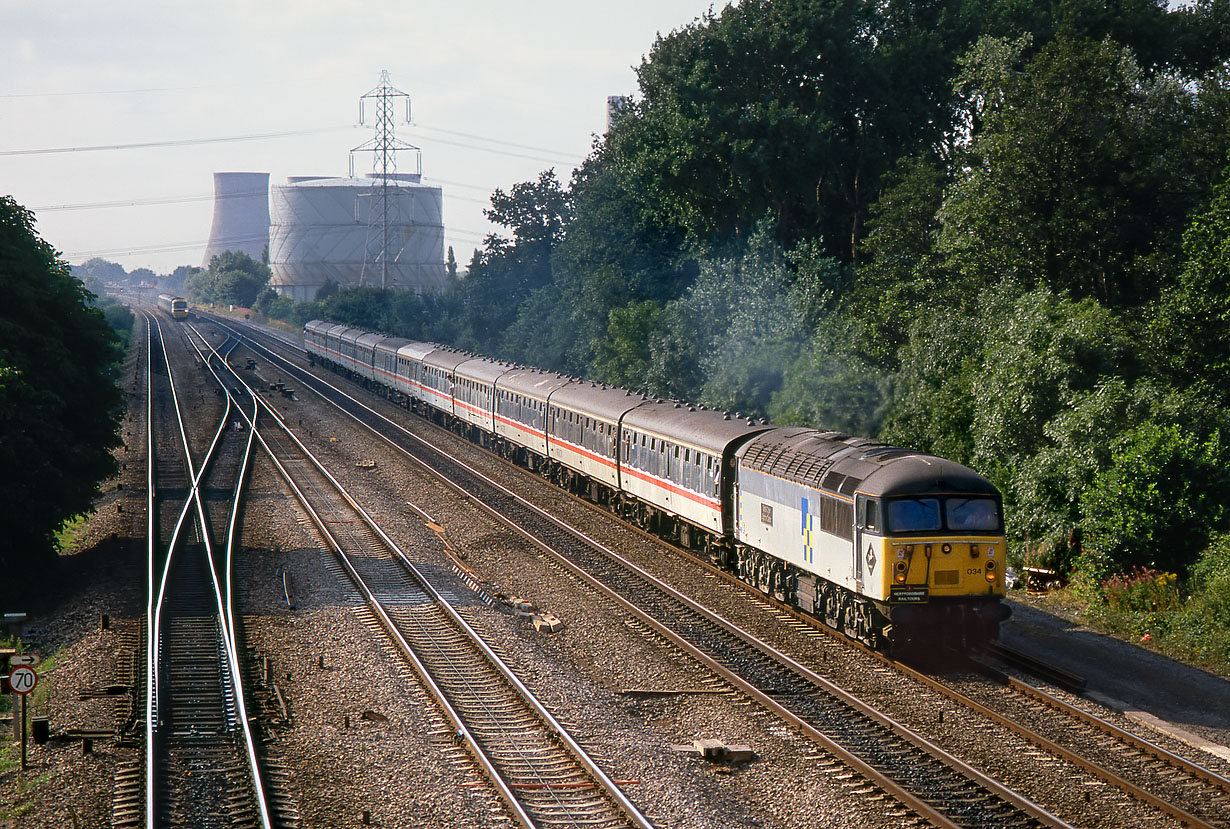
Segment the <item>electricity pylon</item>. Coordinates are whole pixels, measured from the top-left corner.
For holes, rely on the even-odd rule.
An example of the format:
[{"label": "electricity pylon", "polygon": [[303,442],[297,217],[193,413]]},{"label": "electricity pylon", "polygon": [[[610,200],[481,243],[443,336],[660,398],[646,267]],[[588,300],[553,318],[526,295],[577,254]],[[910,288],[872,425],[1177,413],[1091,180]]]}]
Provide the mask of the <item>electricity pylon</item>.
[{"label": "electricity pylon", "polygon": [[420,149],[396,138],[394,109],[400,98],[405,100],[405,123],[410,124],[410,95],[391,86],[388,70],[382,70],[379,85],[361,97],[359,103],[359,123],[365,125],[365,102],[375,100],[377,112],[374,138],[351,150],[350,165],[352,178],[354,174],[354,152],[373,152],[373,180],[369,198],[368,228],[365,256],[359,284],[365,286],[370,268],[380,267],[380,288],[388,288],[388,266],[390,257],[389,228],[399,224],[399,207],[396,195],[390,200],[390,182],[395,180],[397,169],[397,151],[410,150],[418,153]]}]

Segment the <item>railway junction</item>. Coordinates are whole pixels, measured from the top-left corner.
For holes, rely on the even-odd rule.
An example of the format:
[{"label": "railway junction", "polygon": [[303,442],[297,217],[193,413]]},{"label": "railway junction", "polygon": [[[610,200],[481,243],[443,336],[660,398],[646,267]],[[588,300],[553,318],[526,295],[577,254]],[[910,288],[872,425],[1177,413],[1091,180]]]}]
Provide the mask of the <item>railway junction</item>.
[{"label": "railway junction", "polygon": [[[1056,680],[987,654],[983,663],[919,673],[856,646],[719,572],[327,371],[310,368],[293,338],[203,318],[178,322],[150,310],[150,326],[125,365],[130,407],[120,476],[109,485],[59,583],[22,625],[23,639],[57,655],[42,704],[51,740],[31,748],[29,769],[3,791],[16,825],[421,826],[1135,826],[1230,826],[1230,685],[1018,602],[1001,638],[1012,651],[1062,669]],[[193,558],[199,583],[212,568],[214,588],[169,611],[217,633],[213,641],[184,646],[199,660],[185,668],[149,646],[178,636],[151,633],[162,564]],[[217,677],[220,717],[177,727],[159,689],[207,672]],[[161,386],[174,379],[186,424],[178,436]],[[227,760],[202,742],[205,731],[241,751]],[[165,782],[155,772],[179,764]]]}]

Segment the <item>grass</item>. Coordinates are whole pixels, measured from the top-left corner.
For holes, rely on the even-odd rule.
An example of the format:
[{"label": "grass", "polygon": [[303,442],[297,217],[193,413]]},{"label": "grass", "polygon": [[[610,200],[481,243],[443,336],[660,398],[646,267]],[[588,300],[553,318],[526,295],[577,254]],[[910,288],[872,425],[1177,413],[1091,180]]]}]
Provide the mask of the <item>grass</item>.
[{"label": "grass", "polygon": [[79,514],[68,521],[61,527],[55,538],[57,549],[62,551],[75,549],[83,535],[89,518],[89,514]]}]

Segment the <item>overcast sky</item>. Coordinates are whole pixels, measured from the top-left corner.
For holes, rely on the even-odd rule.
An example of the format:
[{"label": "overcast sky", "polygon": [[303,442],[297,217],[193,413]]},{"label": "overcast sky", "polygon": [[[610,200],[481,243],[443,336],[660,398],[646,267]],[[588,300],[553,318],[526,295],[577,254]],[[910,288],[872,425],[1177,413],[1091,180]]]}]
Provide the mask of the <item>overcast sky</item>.
[{"label": "overcast sky", "polygon": [[[604,127],[607,95],[636,93],[635,68],[658,36],[682,27],[710,9],[708,0],[536,0],[527,3],[463,0],[430,3],[382,0],[343,4],[306,0],[183,2],[179,0],[0,0],[0,191],[37,212],[37,231],[75,265],[93,256],[166,274],[179,264],[200,265],[212,218],[214,171],[267,171],[276,185],[292,175],[347,175],[350,149],[373,137],[371,129],[358,126],[358,98],[378,84],[381,70],[388,69],[393,85],[412,97],[413,124],[397,127],[397,137],[421,148],[424,180],[443,188],[446,237],[462,266],[491,227],[481,213],[492,190],[535,178],[552,166],[565,184]],[[371,155],[356,156],[356,173],[371,170]],[[413,166],[411,154],[400,155],[399,170]]]}]

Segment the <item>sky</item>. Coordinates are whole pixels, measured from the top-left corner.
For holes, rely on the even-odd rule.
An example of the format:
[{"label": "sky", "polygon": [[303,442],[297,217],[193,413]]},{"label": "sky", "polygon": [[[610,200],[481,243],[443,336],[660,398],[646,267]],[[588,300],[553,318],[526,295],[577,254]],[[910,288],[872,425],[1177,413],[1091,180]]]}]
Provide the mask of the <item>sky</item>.
[{"label": "sky", "polygon": [[[373,137],[374,107],[367,108],[368,128],[359,125],[359,98],[379,84],[382,69],[411,99],[412,123],[397,123],[396,137],[420,148],[423,181],[443,188],[445,241],[463,267],[486,234],[499,231],[482,216],[492,190],[531,180],[550,167],[565,185],[605,127],[607,96],[637,93],[635,70],[658,37],[691,23],[710,9],[709,0],[537,0],[533,2],[368,0],[362,3],[285,0],[186,2],[178,0],[0,0],[0,191],[36,213],[36,231],[74,265],[94,256],[167,274],[179,265],[201,265],[213,215],[213,172],[268,171],[272,185],[298,175],[347,176],[351,150]],[[354,155],[356,175],[371,170],[371,153]],[[413,154],[401,153],[398,170],[414,170]]]}]

